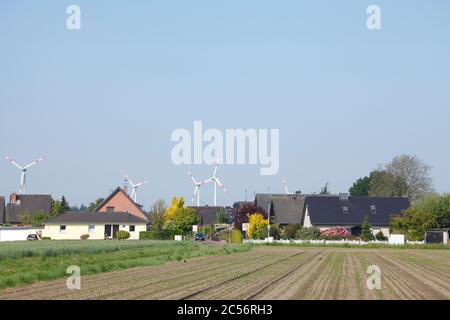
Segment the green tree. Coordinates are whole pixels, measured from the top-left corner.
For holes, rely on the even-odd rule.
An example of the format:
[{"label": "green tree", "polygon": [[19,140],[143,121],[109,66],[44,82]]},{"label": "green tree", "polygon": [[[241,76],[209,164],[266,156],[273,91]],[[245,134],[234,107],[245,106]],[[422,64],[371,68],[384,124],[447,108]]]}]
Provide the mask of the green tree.
[{"label": "green tree", "polygon": [[93,212],[104,200],[104,198],[98,198],[94,201],[89,203],[88,207],[86,209],[87,212]]},{"label": "green tree", "polygon": [[397,216],[391,218],[390,225],[391,232],[396,231],[400,231],[405,234],[407,240],[412,241],[423,241],[425,233],[428,229],[438,226],[435,216],[431,213],[421,210],[417,208],[412,207],[403,211],[403,217]]},{"label": "green tree", "polygon": [[366,216],[361,226],[361,240],[364,241],[370,241],[374,240],[374,236],[372,232],[372,229],[367,216]]},{"label": "green tree", "polygon": [[151,226],[151,230],[153,231],[160,232],[163,230],[164,222],[164,214],[167,208],[165,203],[163,199],[160,199],[156,200],[151,209],[149,215]]},{"label": "green tree", "polygon": [[194,208],[181,207],[176,210],[173,215],[170,226],[171,229],[181,233],[185,233],[191,230],[193,225],[197,225],[199,220],[198,214]]},{"label": "green tree", "polygon": [[319,194],[324,195],[330,195],[329,185],[328,181],[323,188],[322,186],[320,193],[319,191]]},{"label": "green tree", "polygon": [[228,219],[226,213],[225,214],[225,209],[221,208],[220,209],[216,215],[216,221],[214,221],[218,224],[226,224],[228,223]]},{"label": "green tree", "polygon": [[450,228],[450,194],[433,194],[426,196],[421,200],[414,203],[414,207],[421,211],[432,213],[434,215],[439,228]]},{"label": "green tree", "polygon": [[353,196],[368,196],[370,191],[371,185],[371,178],[367,176],[366,177],[360,178],[355,181],[352,186],[349,190],[350,195]]},{"label": "green tree", "polygon": [[61,213],[62,213],[61,205],[61,201],[56,200],[53,200],[51,204],[51,208],[50,215],[53,217],[59,215]]},{"label": "green tree", "polygon": [[299,224],[288,224],[283,228],[282,235],[281,234],[282,239],[290,240],[291,239],[295,239],[297,231],[303,227]]},{"label": "green tree", "polygon": [[60,213],[65,213],[69,211],[70,211],[70,207],[68,202],[66,200],[65,196],[62,196],[60,204]]},{"label": "green tree", "polygon": [[309,227],[305,228],[302,228],[297,231],[295,235],[295,239],[306,240],[316,240],[320,238],[321,234],[320,229],[319,229],[315,227]]},{"label": "green tree", "polygon": [[370,189],[369,194],[370,196],[387,197],[401,197],[407,195],[407,187],[406,183],[402,178],[390,173],[383,170],[376,170],[371,172],[370,177]]},{"label": "green tree", "polygon": [[430,176],[431,166],[426,164],[415,155],[407,155],[403,154],[398,156],[397,156],[385,166],[385,171],[403,180],[406,186],[405,195],[413,201],[423,198],[426,195],[432,192],[432,180]]},{"label": "green tree", "polygon": [[20,218],[20,222],[24,225],[28,225],[32,224],[32,216],[29,214],[22,214]]}]

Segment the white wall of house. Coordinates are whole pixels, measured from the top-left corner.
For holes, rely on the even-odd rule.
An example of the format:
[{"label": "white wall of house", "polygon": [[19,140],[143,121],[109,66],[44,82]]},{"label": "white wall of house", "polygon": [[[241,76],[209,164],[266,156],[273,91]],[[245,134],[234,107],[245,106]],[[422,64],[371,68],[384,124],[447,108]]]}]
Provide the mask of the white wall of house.
[{"label": "white wall of house", "polygon": [[0,231],[0,241],[22,241],[26,240],[28,235],[32,234],[36,234],[43,231],[43,229],[31,228],[1,228]]},{"label": "white wall of house", "polygon": [[[59,224],[46,224],[43,233],[43,237],[49,237],[53,240],[79,240],[81,236],[85,234],[89,234],[89,240],[103,240],[105,233],[105,223],[99,224],[87,224],[61,223]],[[142,231],[146,231],[146,226],[145,222],[140,224],[131,224],[135,226],[135,231],[130,231],[130,224],[119,224],[119,230],[127,231],[131,234],[129,239],[134,240],[139,239],[139,233]],[[65,230],[63,230],[62,226],[65,226]]]},{"label": "white wall of house", "polygon": [[303,227],[310,228],[308,227],[312,227],[311,221],[308,210],[308,207],[306,207],[305,212],[305,216],[304,220]]}]

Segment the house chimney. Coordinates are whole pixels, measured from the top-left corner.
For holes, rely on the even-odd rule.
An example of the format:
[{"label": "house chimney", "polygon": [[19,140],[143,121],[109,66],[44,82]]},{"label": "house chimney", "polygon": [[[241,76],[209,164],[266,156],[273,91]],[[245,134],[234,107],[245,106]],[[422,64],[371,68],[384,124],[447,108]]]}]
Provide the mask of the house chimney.
[{"label": "house chimney", "polygon": [[17,195],[16,193],[12,193],[10,196],[10,203],[12,204],[16,204],[17,202]]}]

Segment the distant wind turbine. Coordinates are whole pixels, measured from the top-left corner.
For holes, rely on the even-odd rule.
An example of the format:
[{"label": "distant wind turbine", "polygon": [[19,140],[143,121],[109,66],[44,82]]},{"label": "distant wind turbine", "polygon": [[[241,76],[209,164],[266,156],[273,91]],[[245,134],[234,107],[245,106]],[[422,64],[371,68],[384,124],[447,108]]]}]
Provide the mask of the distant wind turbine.
[{"label": "distant wind turbine", "polygon": [[8,156],[4,158],[8,161],[13,165],[20,170],[21,170],[21,174],[19,190],[19,194],[26,194],[26,176],[27,170],[35,165],[40,162],[44,160],[44,157],[40,158],[25,166],[20,165],[14,160]]},{"label": "distant wind turbine", "polygon": [[217,206],[217,186],[218,186],[226,193],[228,193],[225,187],[221,182],[217,176],[218,164],[220,160],[221,159],[217,159],[215,162],[215,167],[213,176],[205,181],[205,183],[211,182],[214,183],[214,206]]},{"label": "distant wind turbine", "polygon": [[130,196],[137,204],[137,191],[139,187],[148,183],[148,181],[144,181],[139,183],[134,184],[131,179],[130,179],[128,175],[125,174],[125,178],[128,183],[132,186],[132,191]]},{"label": "distant wind turbine", "polygon": [[207,181],[201,180],[203,181],[197,181],[192,174],[191,170],[187,172],[191,178],[195,187],[191,202],[194,202],[195,197],[197,197],[197,206],[200,206],[200,190],[201,186]]}]

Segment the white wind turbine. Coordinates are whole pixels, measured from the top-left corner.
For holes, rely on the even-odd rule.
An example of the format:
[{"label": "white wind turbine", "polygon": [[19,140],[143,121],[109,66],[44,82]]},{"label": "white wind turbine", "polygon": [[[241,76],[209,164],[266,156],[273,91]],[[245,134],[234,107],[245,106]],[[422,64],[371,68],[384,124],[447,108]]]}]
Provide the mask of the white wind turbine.
[{"label": "white wind turbine", "polygon": [[26,194],[26,173],[28,169],[35,165],[43,160],[44,160],[44,158],[40,158],[25,166],[20,165],[14,160],[8,156],[5,156],[6,160],[8,161],[20,170],[21,170],[21,176],[20,181],[19,194]]},{"label": "white wind turbine", "polygon": [[226,194],[227,192],[227,190],[217,177],[217,173],[219,160],[218,158],[215,162],[215,167],[213,176],[205,181],[205,183],[209,182],[213,182],[214,184],[214,206],[217,206],[217,186],[219,186]]},{"label": "white wind turbine", "polygon": [[139,187],[148,183],[148,181],[144,181],[136,184],[135,185],[132,181],[128,176],[128,175],[125,174],[125,178],[128,183],[132,186],[132,191],[130,197],[135,201],[133,202],[137,202],[137,190]]},{"label": "white wind turbine", "polygon": [[191,202],[193,202],[196,196],[197,198],[197,206],[200,206],[200,190],[201,186],[206,182],[204,181],[197,181],[193,176],[191,172],[192,171],[187,171],[188,174],[191,178],[195,187],[193,195]]}]

